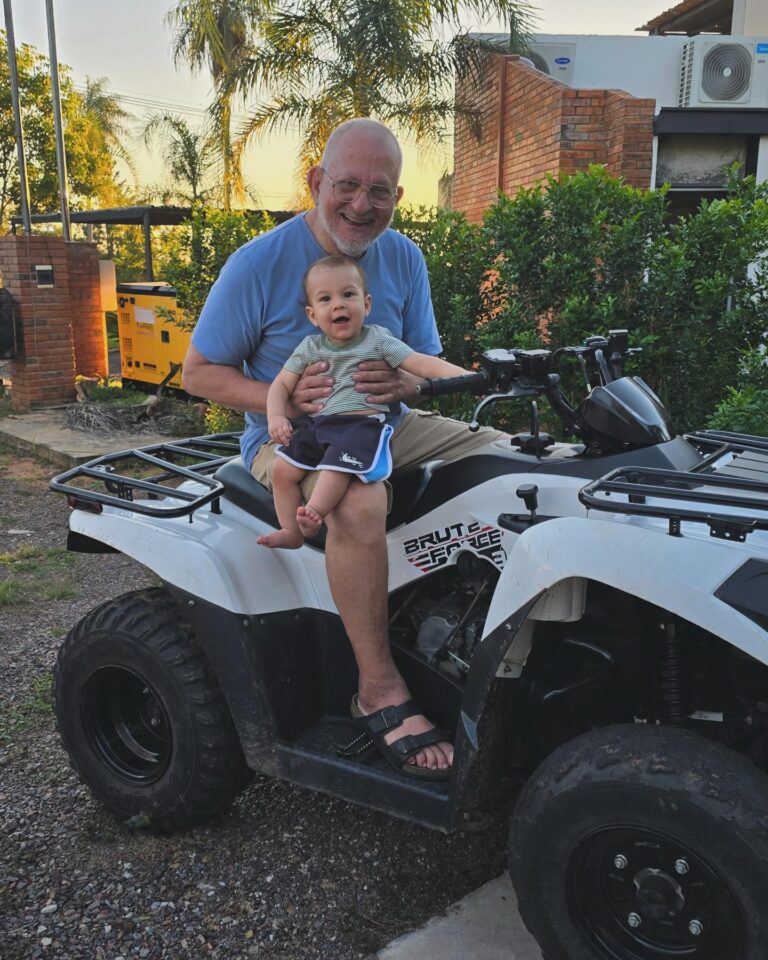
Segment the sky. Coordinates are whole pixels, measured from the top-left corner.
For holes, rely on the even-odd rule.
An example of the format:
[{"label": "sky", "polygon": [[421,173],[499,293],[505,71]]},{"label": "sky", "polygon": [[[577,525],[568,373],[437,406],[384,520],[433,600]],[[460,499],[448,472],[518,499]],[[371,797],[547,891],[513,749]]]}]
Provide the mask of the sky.
[{"label": "sky", "polygon": [[[142,182],[162,182],[163,173],[159,158],[147,155],[139,141],[138,130],[152,112],[179,112],[192,126],[201,119],[210,100],[211,86],[208,75],[193,76],[186,66],[174,67],[171,51],[172,35],[164,23],[164,15],[173,5],[172,0],[53,0],[58,61],[71,67],[75,83],[84,83],[86,77],[107,78],[112,92],[120,96],[123,107],[136,117],[136,154]],[[676,4],[674,0],[538,0],[536,33],[571,33],[629,34],[653,17]],[[267,139],[246,154],[245,175],[256,195],[258,205],[268,209],[288,208],[294,192],[292,176],[295,167],[296,133]],[[406,203],[431,205],[437,202],[437,178],[451,165],[448,154],[422,155],[412,143],[405,142],[403,177]],[[12,0],[16,44],[29,43],[48,54],[45,0]],[[465,23],[471,30],[502,30],[500,23]],[[248,108],[240,104],[238,113]]]}]

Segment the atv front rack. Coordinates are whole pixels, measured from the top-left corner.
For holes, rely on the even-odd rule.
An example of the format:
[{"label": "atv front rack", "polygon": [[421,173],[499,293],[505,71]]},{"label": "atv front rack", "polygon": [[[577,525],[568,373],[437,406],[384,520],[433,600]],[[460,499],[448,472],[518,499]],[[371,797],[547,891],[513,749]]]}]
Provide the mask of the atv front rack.
[{"label": "atv front rack", "polygon": [[743,542],[748,534],[757,529],[768,529],[768,446],[766,446],[765,459],[766,479],[756,479],[744,476],[741,470],[735,475],[717,471],[709,472],[697,471],[683,472],[653,468],[625,467],[613,471],[579,490],[579,499],[587,508],[616,513],[650,516],[669,519],[669,535],[681,536],[680,524],[683,520],[707,524],[713,538]]},{"label": "atv front rack", "polygon": [[730,453],[738,454],[748,452],[768,454],[768,438],[752,435],[727,431],[705,430],[684,435],[685,439],[701,450],[709,448],[712,452],[703,463],[697,466],[697,470],[706,468],[710,462],[720,458],[723,454]]},{"label": "atv front rack", "polygon": [[[239,454],[239,433],[224,433],[173,441],[107,454],[89,461],[54,477],[50,483],[50,488],[67,496],[71,507],[99,513],[105,505],[150,516],[169,518],[191,515],[198,509],[210,503],[213,513],[220,513],[219,499],[223,491],[223,484],[210,475],[220,466]],[[205,489],[201,492],[182,489],[175,485],[191,480]]]}]

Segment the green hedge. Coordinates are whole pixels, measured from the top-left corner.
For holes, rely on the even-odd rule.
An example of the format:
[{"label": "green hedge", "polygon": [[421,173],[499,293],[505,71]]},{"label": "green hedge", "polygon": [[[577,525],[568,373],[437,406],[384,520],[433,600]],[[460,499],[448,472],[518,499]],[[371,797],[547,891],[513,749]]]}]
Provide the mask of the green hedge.
[{"label": "green hedge", "polygon": [[678,431],[700,428],[729,394],[729,387],[739,389],[744,356],[763,342],[768,325],[768,185],[731,177],[729,199],[704,202],[695,214],[670,224],[666,192],[629,188],[597,166],[584,173],[557,179],[552,177],[512,198],[503,196],[487,210],[482,225],[469,226],[460,215],[432,212],[417,224],[400,214],[397,224],[426,251],[439,326],[448,359],[464,365],[485,348],[518,346],[558,348],[612,328],[628,328],[633,343],[645,349],[633,369],[644,376],[668,406]]}]

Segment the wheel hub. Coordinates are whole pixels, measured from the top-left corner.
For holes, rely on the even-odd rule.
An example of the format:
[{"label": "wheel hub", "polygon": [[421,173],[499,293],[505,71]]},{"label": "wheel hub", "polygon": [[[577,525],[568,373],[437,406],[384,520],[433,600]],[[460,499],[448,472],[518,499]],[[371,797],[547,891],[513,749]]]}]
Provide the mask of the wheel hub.
[{"label": "wheel hub", "polygon": [[644,917],[655,920],[674,917],[681,913],[685,907],[685,897],[681,886],[674,878],[664,871],[654,868],[645,868],[636,873],[633,880],[636,891],[636,903],[639,913]]},{"label": "wheel hub", "polygon": [[123,781],[136,785],[147,785],[158,780],[168,767],[173,749],[172,728],[162,699],[150,684],[134,671],[120,666],[108,666],[95,671],[88,679],[83,689],[81,705],[84,726],[92,747],[113,774]]},{"label": "wheel hub", "polygon": [[737,907],[726,883],[701,856],[674,838],[639,826],[616,826],[595,831],[581,841],[570,861],[566,873],[566,893],[573,918],[595,950],[595,960],[671,960],[676,957],[699,960],[731,960],[741,955],[742,927]]}]

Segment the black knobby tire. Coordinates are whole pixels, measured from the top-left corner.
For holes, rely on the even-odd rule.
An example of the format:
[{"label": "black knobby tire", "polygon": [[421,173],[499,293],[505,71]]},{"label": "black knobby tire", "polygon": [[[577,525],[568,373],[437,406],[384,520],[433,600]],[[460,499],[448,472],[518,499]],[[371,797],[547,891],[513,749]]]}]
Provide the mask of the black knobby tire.
[{"label": "black knobby tire", "polygon": [[167,831],[188,828],[225,810],[250,777],[226,702],[189,625],[182,621],[172,597],[161,587],[125,594],[91,611],[70,633],[59,650],[54,679],[56,721],[63,745],[80,777],[103,803],[121,817]]},{"label": "black knobby tire", "polygon": [[747,760],[724,747],[684,730],[659,726],[631,725],[610,727],[581,736],[560,747],[536,771],[520,795],[513,816],[509,850],[511,874],[523,920],[549,960],[763,960],[768,957],[768,912],[764,906],[768,881],[768,778]]}]

